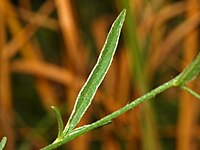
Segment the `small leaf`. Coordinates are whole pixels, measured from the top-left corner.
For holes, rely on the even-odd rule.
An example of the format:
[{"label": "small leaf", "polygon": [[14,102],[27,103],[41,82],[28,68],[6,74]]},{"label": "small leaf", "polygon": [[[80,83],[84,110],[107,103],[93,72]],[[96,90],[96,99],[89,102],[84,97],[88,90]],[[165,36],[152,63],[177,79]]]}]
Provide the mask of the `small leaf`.
[{"label": "small leaf", "polygon": [[195,97],[200,100],[200,95],[191,89],[185,86],[182,86],[181,88],[188,92]]},{"label": "small leaf", "polygon": [[54,111],[55,112],[58,124],[58,137],[56,138],[60,138],[62,134],[63,130],[63,125],[62,118],[60,112],[56,106],[51,106],[51,107]]},{"label": "small leaf", "polygon": [[64,144],[84,134],[90,131],[99,127],[101,127],[109,124],[112,123],[109,119],[108,121],[106,121],[102,123],[94,123],[82,126],[75,129],[69,132],[68,133],[66,136],[62,137],[62,140],[59,140],[41,149],[42,150],[50,150],[55,149]]},{"label": "small leaf", "polygon": [[193,79],[199,74],[200,70],[200,52],[198,55],[190,65],[178,76],[176,81],[174,85],[177,86],[182,86],[186,84],[188,82]]},{"label": "small leaf", "polygon": [[5,146],[7,141],[7,137],[3,137],[0,143],[0,150],[3,150]]},{"label": "small leaf", "polygon": [[75,105],[72,112],[67,124],[64,130],[64,133],[68,133],[67,132],[72,130],[77,125],[87,109],[91,103],[92,100],[95,94],[97,89],[101,83],[105,76],[107,72],[113,58],[113,56],[116,50],[117,45],[119,40],[121,30],[125,19],[126,12],[125,8],[119,15],[113,24],[107,37],[106,41],[98,59],[96,64],[93,69],[84,85],[80,91],[76,100]]}]

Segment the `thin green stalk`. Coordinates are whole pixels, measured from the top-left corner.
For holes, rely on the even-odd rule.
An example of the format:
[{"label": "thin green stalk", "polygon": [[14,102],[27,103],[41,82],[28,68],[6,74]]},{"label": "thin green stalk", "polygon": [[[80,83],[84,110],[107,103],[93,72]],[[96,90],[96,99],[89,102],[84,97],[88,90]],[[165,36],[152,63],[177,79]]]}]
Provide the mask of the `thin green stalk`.
[{"label": "thin green stalk", "polygon": [[175,78],[171,80],[153,90],[139,98],[132,102],[126,105],[120,109],[101,119],[91,124],[87,125],[86,126],[74,131],[72,131],[66,136],[61,140],[56,143],[53,143],[46,147],[41,150],[51,150],[56,148],[64,144],[65,143],[70,141],[90,131],[94,129],[102,126],[108,123],[113,119],[116,118],[122,114],[132,109],[138,105],[146,101],[147,100],[154,98],[156,95],[174,86],[174,81],[175,83],[177,79]]},{"label": "thin green stalk", "polygon": [[200,95],[194,91],[189,88],[185,86],[180,87],[195,97],[200,100]]},{"label": "thin green stalk", "polygon": [[[147,62],[146,62],[144,50],[143,51],[142,47],[139,42],[137,30],[137,22],[134,7],[129,5],[132,4],[130,0],[125,0],[121,1],[115,0],[118,5],[120,9],[123,8],[127,8],[127,19],[125,24],[126,30],[124,30],[124,34],[126,46],[130,48],[128,48],[128,53],[129,54],[128,58],[130,59],[132,79],[134,79],[134,83],[141,95],[142,95],[148,91],[150,90],[149,85],[145,71],[146,66],[145,66]],[[141,129],[142,137],[142,144],[144,149],[147,150],[158,150],[160,146],[158,140],[158,133],[156,129],[156,127],[155,114],[150,101],[143,105],[145,111],[142,112],[144,112],[140,118]]]},{"label": "thin green stalk", "polygon": [[121,1],[117,1],[117,5],[118,4],[120,9],[123,8],[127,8],[127,19],[125,25],[126,31],[125,29],[123,33],[125,40],[126,46],[128,46],[130,51],[129,54],[131,55],[129,55],[131,62],[130,62],[132,66],[132,74],[134,77],[135,81],[136,81],[138,86],[142,93],[146,92],[146,80],[144,72],[144,57],[143,57],[141,52],[142,52],[138,41],[137,28],[137,24],[136,22],[133,8],[130,9],[129,6],[130,5],[129,0],[125,0]]}]

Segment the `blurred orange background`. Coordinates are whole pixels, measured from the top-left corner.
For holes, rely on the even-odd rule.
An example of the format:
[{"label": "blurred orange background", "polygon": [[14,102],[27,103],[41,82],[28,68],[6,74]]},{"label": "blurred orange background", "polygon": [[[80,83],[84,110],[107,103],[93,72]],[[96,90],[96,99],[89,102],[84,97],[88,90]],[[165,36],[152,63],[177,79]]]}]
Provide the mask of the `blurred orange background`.
[{"label": "blurred orange background", "polygon": [[[58,107],[62,114],[64,123],[66,123],[74,104],[77,95],[79,91],[95,63],[106,38],[107,34],[112,23],[123,8],[127,8],[127,15],[117,51],[111,66],[90,107],[82,119],[80,125],[91,123],[116,110],[152,89],[176,76],[193,59],[200,50],[200,0],[127,0],[122,1],[82,0],[0,0],[0,137],[7,136],[8,141],[5,149],[10,150],[18,149],[22,150],[33,149],[39,149],[49,144],[56,138],[57,130],[56,118],[50,108],[53,104]],[[112,121],[113,123],[86,134],[66,144],[58,149],[81,150],[166,150],[200,150],[200,102],[192,96],[178,88],[173,88],[140,105],[134,109]],[[188,85],[200,94],[200,80],[197,78]]]}]

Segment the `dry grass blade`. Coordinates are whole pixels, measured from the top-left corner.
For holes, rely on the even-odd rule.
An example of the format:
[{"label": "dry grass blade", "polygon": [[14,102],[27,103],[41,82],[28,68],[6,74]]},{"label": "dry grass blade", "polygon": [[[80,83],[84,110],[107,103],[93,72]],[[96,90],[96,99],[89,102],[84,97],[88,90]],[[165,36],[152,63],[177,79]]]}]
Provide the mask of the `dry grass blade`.
[{"label": "dry grass blade", "polygon": [[[44,78],[38,77],[37,76],[36,85],[38,86],[36,86],[39,93],[42,98],[42,103],[43,101],[44,107],[48,110],[49,110],[51,105],[56,105],[55,100],[57,99],[55,95],[55,93],[49,83]],[[23,57],[23,59],[32,60],[36,61],[42,59],[42,56],[38,53],[35,50],[34,43],[28,42],[28,43],[21,47],[21,54]],[[11,32],[14,36],[17,36],[20,31],[24,29],[23,28],[20,21],[15,18],[10,17],[7,21],[8,22],[8,26]],[[13,8],[11,3],[7,2],[7,5],[9,9],[9,12],[7,13],[12,13],[17,14],[17,11]]]},{"label": "dry grass blade", "polygon": [[85,53],[84,48],[82,42],[80,38],[81,37],[76,23],[75,20],[73,12],[72,1],[70,1],[56,0],[55,3],[56,3],[56,7],[58,12],[59,20],[61,28],[67,49],[67,53],[68,53],[71,64],[72,66],[73,64],[73,69],[77,72],[81,73],[82,75],[85,71],[86,66],[85,63]]},{"label": "dry grass blade", "polygon": [[[198,14],[200,12],[198,12],[177,27],[160,43],[159,43],[155,49],[155,50],[152,56],[151,57],[149,64],[150,71],[147,73],[152,74],[149,72],[154,72],[168,57],[170,53],[174,50],[173,48],[189,33],[199,26],[200,22],[200,18]],[[162,56],[162,59],[160,59],[160,56]]]},{"label": "dry grass blade", "polygon": [[[51,105],[55,105],[56,104],[55,101],[56,98],[53,90],[50,86],[48,82],[49,81],[46,81],[40,77],[37,77],[36,84],[38,86],[36,86],[39,93],[42,98],[42,101],[46,109],[49,110]],[[32,45],[35,43],[28,42],[28,43],[21,47],[21,53],[24,58],[24,59],[31,60],[29,59],[33,60],[38,61],[36,60],[41,59],[41,56],[35,51],[35,47]],[[14,36],[17,36],[20,31],[22,30],[22,26],[20,22],[14,18],[10,17],[9,19],[8,17],[8,25],[11,32]],[[9,13],[12,13],[17,14],[17,11],[13,9],[15,8],[11,6],[13,5],[12,4],[8,2],[7,5],[8,5],[10,9]]]},{"label": "dry grass blade", "polygon": [[0,127],[2,128],[0,128],[9,139],[8,143],[7,148],[12,149],[14,149],[15,145],[15,136],[13,128],[13,119],[12,106],[11,93],[10,76],[9,61],[5,56],[2,49],[2,45],[4,45],[6,41],[5,23],[6,17],[5,19],[5,14],[3,13],[4,7],[4,1],[0,1]]},{"label": "dry grass blade", "polygon": [[[20,32],[19,34],[12,38],[13,39],[2,48],[3,54],[6,58],[12,58],[20,49],[34,34],[37,31],[38,27],[39,26],[35,26],[31,23],[28,23]],[[54,8],[54,4],[53,6],[52,1],[49,0],[43,4],[38,12],[39,13],[41,13],[46,14],[46,15],[51,13]],[[8,4],[7,1],[5,1],[7,9],[9,10],[10,9]],[[37,18],[37,14],[34,14],[36,15],[32,18],[31,18],[30,22],[36,18]],[[45,22],[45,20],[42,21]]]},{"label": "dry grass blade", "polygon": [[50,79],[59,83],[64,84],[68,84],[68,85],[73,87],[77,85],[78,84],[74,83],[74,78],[73,74],[67,71],[66,69],[62,68],[58,68],[57,66],[40,61],[41,62],[35,62],[27,61],[29,62],[23,61],[14,61],[11,66],[12,71],[17,72],[26,73],[32,75],[38,76],[42,76],[48,79]]},{"label": "dry grass blade", "polygon": [[[35,17],[36,18],[30,21],[30,17],[31,18],[32,18],[35,16],[34,12],[32,12],[29,10],[24,9],[22,8],[18,8],[20,15],[21,16],[17,16],[15,17],[19,17],[28,22],[31,21],[29,22],[31,23],[38,26],[48,28],[46,29],[50,29],[56,31],[59,29],[59,25],[57,20],[49,17],[47,15],[38,13],[36,17]],[[45,19],[45,24],[44,22]],[[13,15],[15,15],[14,13]]]}]

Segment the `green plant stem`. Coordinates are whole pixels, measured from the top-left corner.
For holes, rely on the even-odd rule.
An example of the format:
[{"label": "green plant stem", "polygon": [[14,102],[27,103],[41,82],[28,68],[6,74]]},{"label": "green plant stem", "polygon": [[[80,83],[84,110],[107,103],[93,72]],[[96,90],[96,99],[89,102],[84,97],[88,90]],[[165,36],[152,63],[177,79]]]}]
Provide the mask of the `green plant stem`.
[{"label": "green plant stem", "polygon": [[185,86],[180,87],[195,97],[200,100],[200,95],[189,88]]},{"label": "green plant stem", "polygon": [[77,137],[82,135],[94,129],[102,126],[108,123],[113,119],[128,111],[132,109],[138,105],[146,101],[147,100],[154,98],[156,95],[176,85],[173,83],[177,82],[177,77],[167,82],[153,90],[137,99],[134,101],[126,105],[120,109],[101,119],[91,124],[87,125],[85,126],[87,127],[82,127],[79,129],[75,129],[75,131],[72,130],[69,134],[59,141],[55,143],[53,143],[42,149],[43,150],[51,150],[56,148],[63,144],[72,140]]}]

